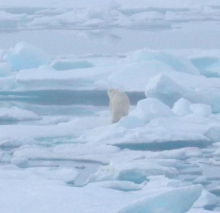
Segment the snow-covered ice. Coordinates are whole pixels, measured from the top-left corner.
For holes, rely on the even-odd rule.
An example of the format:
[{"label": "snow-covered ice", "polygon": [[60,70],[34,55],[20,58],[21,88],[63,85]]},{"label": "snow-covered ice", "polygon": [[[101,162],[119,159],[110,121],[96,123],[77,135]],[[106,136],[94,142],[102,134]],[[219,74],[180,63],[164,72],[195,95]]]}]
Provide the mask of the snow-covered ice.
[{"label": "snow-covered ice", "polygon": [[40,116],[39,116],[34,113],[30,111],[25,110],[17,108],[18,107],[14,107],[10,108],[0,108],[0,118],[1,122],[4,121],[14,121],[31,120],[36,120],[40,119]]},{"label": "snow-covered ice", "polygon": [[192,205],[198,198],[201,194],[201,188],[197,186],[194,186],[190,188],[189,187],[181,189],[172,190],[168,192],[164,193],[144,199],[140,201],[138,201],[133,204],[131,204],[127,207],[122,208],[118,213],[138,213],[165,212],[171,212],[176,213],[174,212],[182,213],[186,212],[190,209]]},{"label": "snow-covered ice", "polygon": [[11,66],[14,71],[17,71],[25,69],[36,68],[44,64],[48,64],[50,61],[49,57],[40,49],[37,48],[29,44],[23,43],[23,42],[17,44],[14,49],[9,50],[9,52],[5,55],[5,59],[9,62]]},{"label": "snow-covered ice", "polygon": [[[72,212],[95,213],[208,213],[220,211],[220,42],[219,38],[220,2],[212,0],[188,0],[184,1],[176,0],[162,1],[138,0],[134,2],[127,0],[94,0],[90,2],[86,0],[76,1],[46,0],[32,1],[0,1],[0,91],[0,213],[67,213]],[[109,100],[107,94],[107,89],[118,89],[128,94],[131,103],[128,116],[122,118],[119,122],[111,124],[110,117]]]}]

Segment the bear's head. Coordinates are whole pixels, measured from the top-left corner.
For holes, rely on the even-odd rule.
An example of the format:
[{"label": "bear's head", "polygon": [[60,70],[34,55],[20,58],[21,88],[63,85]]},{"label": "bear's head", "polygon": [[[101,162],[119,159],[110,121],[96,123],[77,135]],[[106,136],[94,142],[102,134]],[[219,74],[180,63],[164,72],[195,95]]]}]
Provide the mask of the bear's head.
[{"label": "bear's head", "polygon": [[117,89],[109,89],[107,92],[108,95],[110,99],[114,96],[114,94],[118,93],[120,91]]}]

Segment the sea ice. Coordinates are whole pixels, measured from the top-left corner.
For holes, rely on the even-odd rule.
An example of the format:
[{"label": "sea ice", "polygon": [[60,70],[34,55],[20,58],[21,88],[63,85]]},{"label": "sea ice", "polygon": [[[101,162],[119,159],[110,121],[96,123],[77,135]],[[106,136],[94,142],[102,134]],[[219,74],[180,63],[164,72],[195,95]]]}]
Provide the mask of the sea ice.
[{"label": "sea ice", "polygon": [[18,14],[18,15],[6,12],[1,10],[0,13],[1,20],[0,25],[2,25],[2,22],[6,22],[7,23],[6,21],[14,21],[19,19],[20,18],[25,16],[26,15],[22,15]]},{"label": "sea ice", "polygon": [[141,61],[155,61],[161,62],[172,68],[174,70],[178,72],[182,72],[187,73],[194,75],[199,75],[199,72],[195,66],[186,58],[182,57],[178,57],[177,55],[173,55],[162,51],[149,50],[143,49],[144,50],[136,51],[128,56],[128,61],[136,61],[134,62]]},{"label": "sea ice", "polygon": [[150,176],[165,175],[169,177],[175,176],[177,173],[176,169],[163,166],[153,161],[149,161],[149,159],[147,160],[139,160],[128,162],[120,162],[120,165],[116,162],[111,162],[110,165],[105,166],[101,166],[96,173],[89,178],[88,182],[96,182],[114,180],[130,181],[136,183],[141,183],[147,180],[147,176]]},{"label": "sea ice", "polygon": [[134,203],[127,206],[118,211],[118,213],[171,213],[184,213],[190,209],[195,201],[198,199],[201,194],[202,188],[202,187],[198,185],[196,186],[189,186],[171,190],[167,192],[166,192],[134,202]]},{"label": "sea ice", "polygon": [[133,21],[142,22],[148,21],[151,20],[162,20],[164,17],[162,13],[153,11],[149,11],[151,12],[143,12],[137,13],[131,16],[131,18]]},{"label": "sea ice", "polygon": [[204,184],[208,182],[208,180],[206,176],[201,176],[199,177],[193,181],[193,183],[198,184]]},{"label": "sea ice", "polygon": [[18,147],[20,146],[29,144],[34,143],[34,140],[31,138],[20,137],[15,139],[8,137],[4,137],[6,138],[1,138],[0,147]]},{"label": "sea ice", "polygon": [[186,213],[213,213],[213,211],[206,210],[202,208],[192,208]]},{"label": "sea ice", "polygon": [[143,118],[139,119],[136,115],[132,116],[134,115],[130,115],[125,117],[124,117],[119,120],[118,125],[127,129],[131,129],[143,126],[145,124],[145,120],[141,119]]},{"label": "sea ice", "polygon": [[12,157],[11,162],[13,164],[21,168],[25,168],[28,167],[29,159],[25,157]]},{"label": "sea ice", "polygon": [[10,49],[8,53],[5,55],[5,59],[9,62],[13,70],[17,71],[21,70],[26,69],[36,68],[40,66],[40,65],[49,64],[50,60],[49,56],[42,50],[32,45],[27,43],[21,42],[16,45],[14,49]]},{"label": "sea ice", "polygon": [[184,116],[188,115],[192,113],[194,113],[198,115],[207,117],[211,115],[212,113],[212,109],[209,105],[205,104],[193,104],[189,101],[183,98],[181,98],[175,103],[172,110],[179,116]]},{"label": "sea ice", "polygon": [[[137,123],[135,118],[135,125],[129,125],[128,127],[119,123],[113,125],[98,127],[87,131],[83,134],[77,140],[84,142],[87,141],[92,141],[101,143],[113,144],[118,146],[121,148],[140,149],[163,149],[163,147],[167,149],[189,146],[202,146],[210,142],[209,137],[204,135],[210,128],[210,126],[207,126],[207,120],[202,118],[202,123],[197,123],[195,119],[184,118],[180,118],[173,116],[175,117],[154,118],[148,123],[143,126],[141,122]],[[131,123],[133,117],[131,115],[129,123]]]},{"label": "sea ice", "polygon": [[[149,80],[150,79],[156,75],[162,73],[171,73],[175,72],[172,68],[165,64],[159,61],[143,61],[139,62],[133,63],[129,66],[114,73],[108,77],[108,82],[110,82],[112,86],[112,87],[121,88],[127,91],[144,91],[145,87]],[[130,83],[132,80],[132,84]]]},{"label": "sea ice", "polygon": [[219,204],[219,200],[218,197],[211,193],[206,190],[203,189],[202,193],[198,200],[194,203],[193,207],[197,208],[212,207],[217,206]]},{"label": "sea ice", "polygon": [[[160,100],[171,107],[173,107],[174,103],[178,101],[181,97],[182,98],[186,99],[193,103],[203,104],[210,105],[212,109],[213,112],[215,113],[220,111],[220,106],[218,103],[218,101],[220,97],[220,90],[216,88],[196,89],[188,88],[181,85],[172,80],[168,77],[163,75],[158,75],[150,80],[147,85],[145,92],[146,97],[156,98]],[[200,105],[195,105],[198,106],[201,111],[201,106],[203,109],[201,113],[205,115],[206,115],[210,113],[210,107],[205,106],[205,108]],[[199,108],[195,109],[199,114],[198,109]]]},{"label": "sea ice", "polygon": [[62,168],[46,168],[42,167],[24,168],[19,168],[15,166],[4,166],[0,171],[1,180],[22,180],[20,179],[27,180],[27,181],[32,179],[36,181],[49,180],[56,180],[61,182],[68,183],[72,182],[76,179],[79,174],[77,170],[73,168],[64,167]]},{"label": "sea ice", "polygon": [[174,106],[172,105],[178,100],[182,98],[187,98],[189,92],[188,89],[181,86],[172,80],[168,77],[163,75],[157,75],[157,76],[153,78],[148,82],[145,92],[146,97],[150,97],[159,99],[160,100],[164,103],[170,106]]},{"label": "sea ice", "polygon": [[190,107],[191,111],[196,114],[203,116],[207,116],[206,117],[211,115],[212,113],[212,109],[209,105],[205,104],[192,104]]},{"label": "sea ice", "polygon": [[0,77],[4,77],[9,75],[12,74],[11,71],[11,67],[9,63],[5,62],[1,63],[0,64]]},{"label": "sea ice", "polygon": [[193,112],[190,110],[191,102],[183,98],[182,98],[178,100],[174,105],[172,109],[173,112],[179,116],[184,116],[189,114]]},{"label": "sea ice", "polygon": [[202,56],[204,57],[199,57],[191,59],[192,63],[199,69],[201,74],[207,77],[219,77],[220,75],[219,69],[220,65],[219,58],[215,57],[207,56]]},{"label": "sea ice", "polygon": [[73,183],[75,179],[76,179],[79,174],[79,173],[76,169],[72,168],[44,168],[38,167],[40,168],[34,167],[36,168],[28,168],[27,170],[31,172],[35,175],[37,175],[46,179],[51,180],[57,180],[62,181],[68,183]]},{"label": "sea ice", "polygon": [[211,141],[215,142],[219,142],[220,140],[220,126],[212,126],[214,127],[210,127],[205,134],[208,138],[210,138]]},{"label": "sea ice", "polygon": [[70,88],[71,90],[75,89],[79,90],[80,89],[85,89],[90,90],[96,88],[95,82],[96,82],[102,79],[107,75],[112,72],[115,68],[115,66],[106,66],[81,68],[66,70],[58,71],[52,67],[47,65],[43,65],[37,68],[22,70],[16,75],[16,80],[19,86],[21,85],[24,89],[29,90],[52,89],[65,89]]},{"label": "sea ice", "polygon": [[144,182],[140,184],[137,184],[133,182],[127,181],[119,181],[115,180],[117,181],[104,181],[100,183],[99,182],[99,186],[106,188],[107,188],[123,191],[127,191],[125,192],[132,191],[141,190],[146,184],[148,182]]},{"label": "sea ice", "polygon": [[11,107],[13,108],[0,108],[0,124],[3,121],[15,121],[32,120],[39,120],[40,118],[40,116],[31,111],[26,110],[15,107]]},{"label": "sea ice", "polygon": [[214,153],[215,156],[220,156],[220,148],[218,148]]},{"label": "sea ice", "polygon": [[[158,99],[150,98],[146,98],[148,99],[144,99],[138,102],[137,105],[136,109],[130,113],[132,116],[136,116],[137,117],[144,122],[148,122],[153,119],[160,117],[171,117],[175,116],[175,115],[168,106],[164,104],[160,101]],[[119,123],[120,125],[120,122]]]},{"label": "sea ice", "polygon": [[220,166],[220,162],[215,160],[216,159],[210,158],[212,159],[209,159],[208,163],[210,164],[208,165],[219,166]]},{"label": "sea ice", "polygon": [[[1,103],[0,116],[0,213],[30,212],[35,213],[68,213],[73,211],[84,213],[209,213],[206,209],[216,208],[220,200],[215,195],[219,195],[218,178],[220,147],[220,88],[220,58],[219,43],[213,38],[218,37],[218,29],[220,3],[215,0],[168,0],[140,0],[133,2],[129,0],[93,0],[91,4],[86,0],[75,1],[61,0],[43,0],[35,1],[18,0],[0,2],[0,27],[3,31],[3,48],[25,39],[50,51],[53,55],[64,53],[52,59],[42,50],[23,41],[10,50],[0,49],[0,91]],[[129,115],[123,118],[117,124],[109,124],[110,116],[107,95],[105,89],[116,88],[126,91],[131,98],[143,99],[138,102],[132,101]],[[150,45],[157,50],[144,49],[133,51]],[[75,53],[91,53],[92,54],[76,56]],[[177,49],[188,45],[190,49]],[[99,51],[113,54],[102,55]],[[75,55],[66,55],[68,50]],[[42,39],[50,42],[42,44]],[[214,46],[215,50],[205,50]],[[176,49],[160,50],[172,47]],[[199,47],[204,49],[191,49]]]}]

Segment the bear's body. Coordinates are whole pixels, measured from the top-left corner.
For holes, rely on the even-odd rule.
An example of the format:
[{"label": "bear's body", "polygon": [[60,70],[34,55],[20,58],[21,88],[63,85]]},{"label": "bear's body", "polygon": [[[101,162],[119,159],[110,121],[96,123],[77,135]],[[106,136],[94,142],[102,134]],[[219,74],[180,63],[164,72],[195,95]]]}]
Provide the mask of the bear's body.
[{"label": "bear's body", "polygon": [[110,101],[110,106],[111,118],[111,122],[114,123],[118,122],[122,117],[127,116],[129,112],[129,108],[130,102],[128,96],[123,92],[118,91],[120,90],[114,89],[110,89],[109,91],[108,89],[108,94]]}]

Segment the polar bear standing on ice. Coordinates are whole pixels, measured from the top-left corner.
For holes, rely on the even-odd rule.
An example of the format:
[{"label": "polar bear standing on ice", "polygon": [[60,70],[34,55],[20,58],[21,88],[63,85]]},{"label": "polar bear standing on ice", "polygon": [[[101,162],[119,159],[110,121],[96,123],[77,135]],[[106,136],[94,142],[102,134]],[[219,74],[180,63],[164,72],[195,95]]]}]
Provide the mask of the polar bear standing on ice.
[{"label": "polar bear standing on ice", "polygon": [[111,89],[107,91],[110,101],[110,106],[111,118],[111,122],[114,123],[118,122],[121,118],[128,115],[130,102],[128,96],[123,92],[118,91],[120,90],[115,89]]}]

